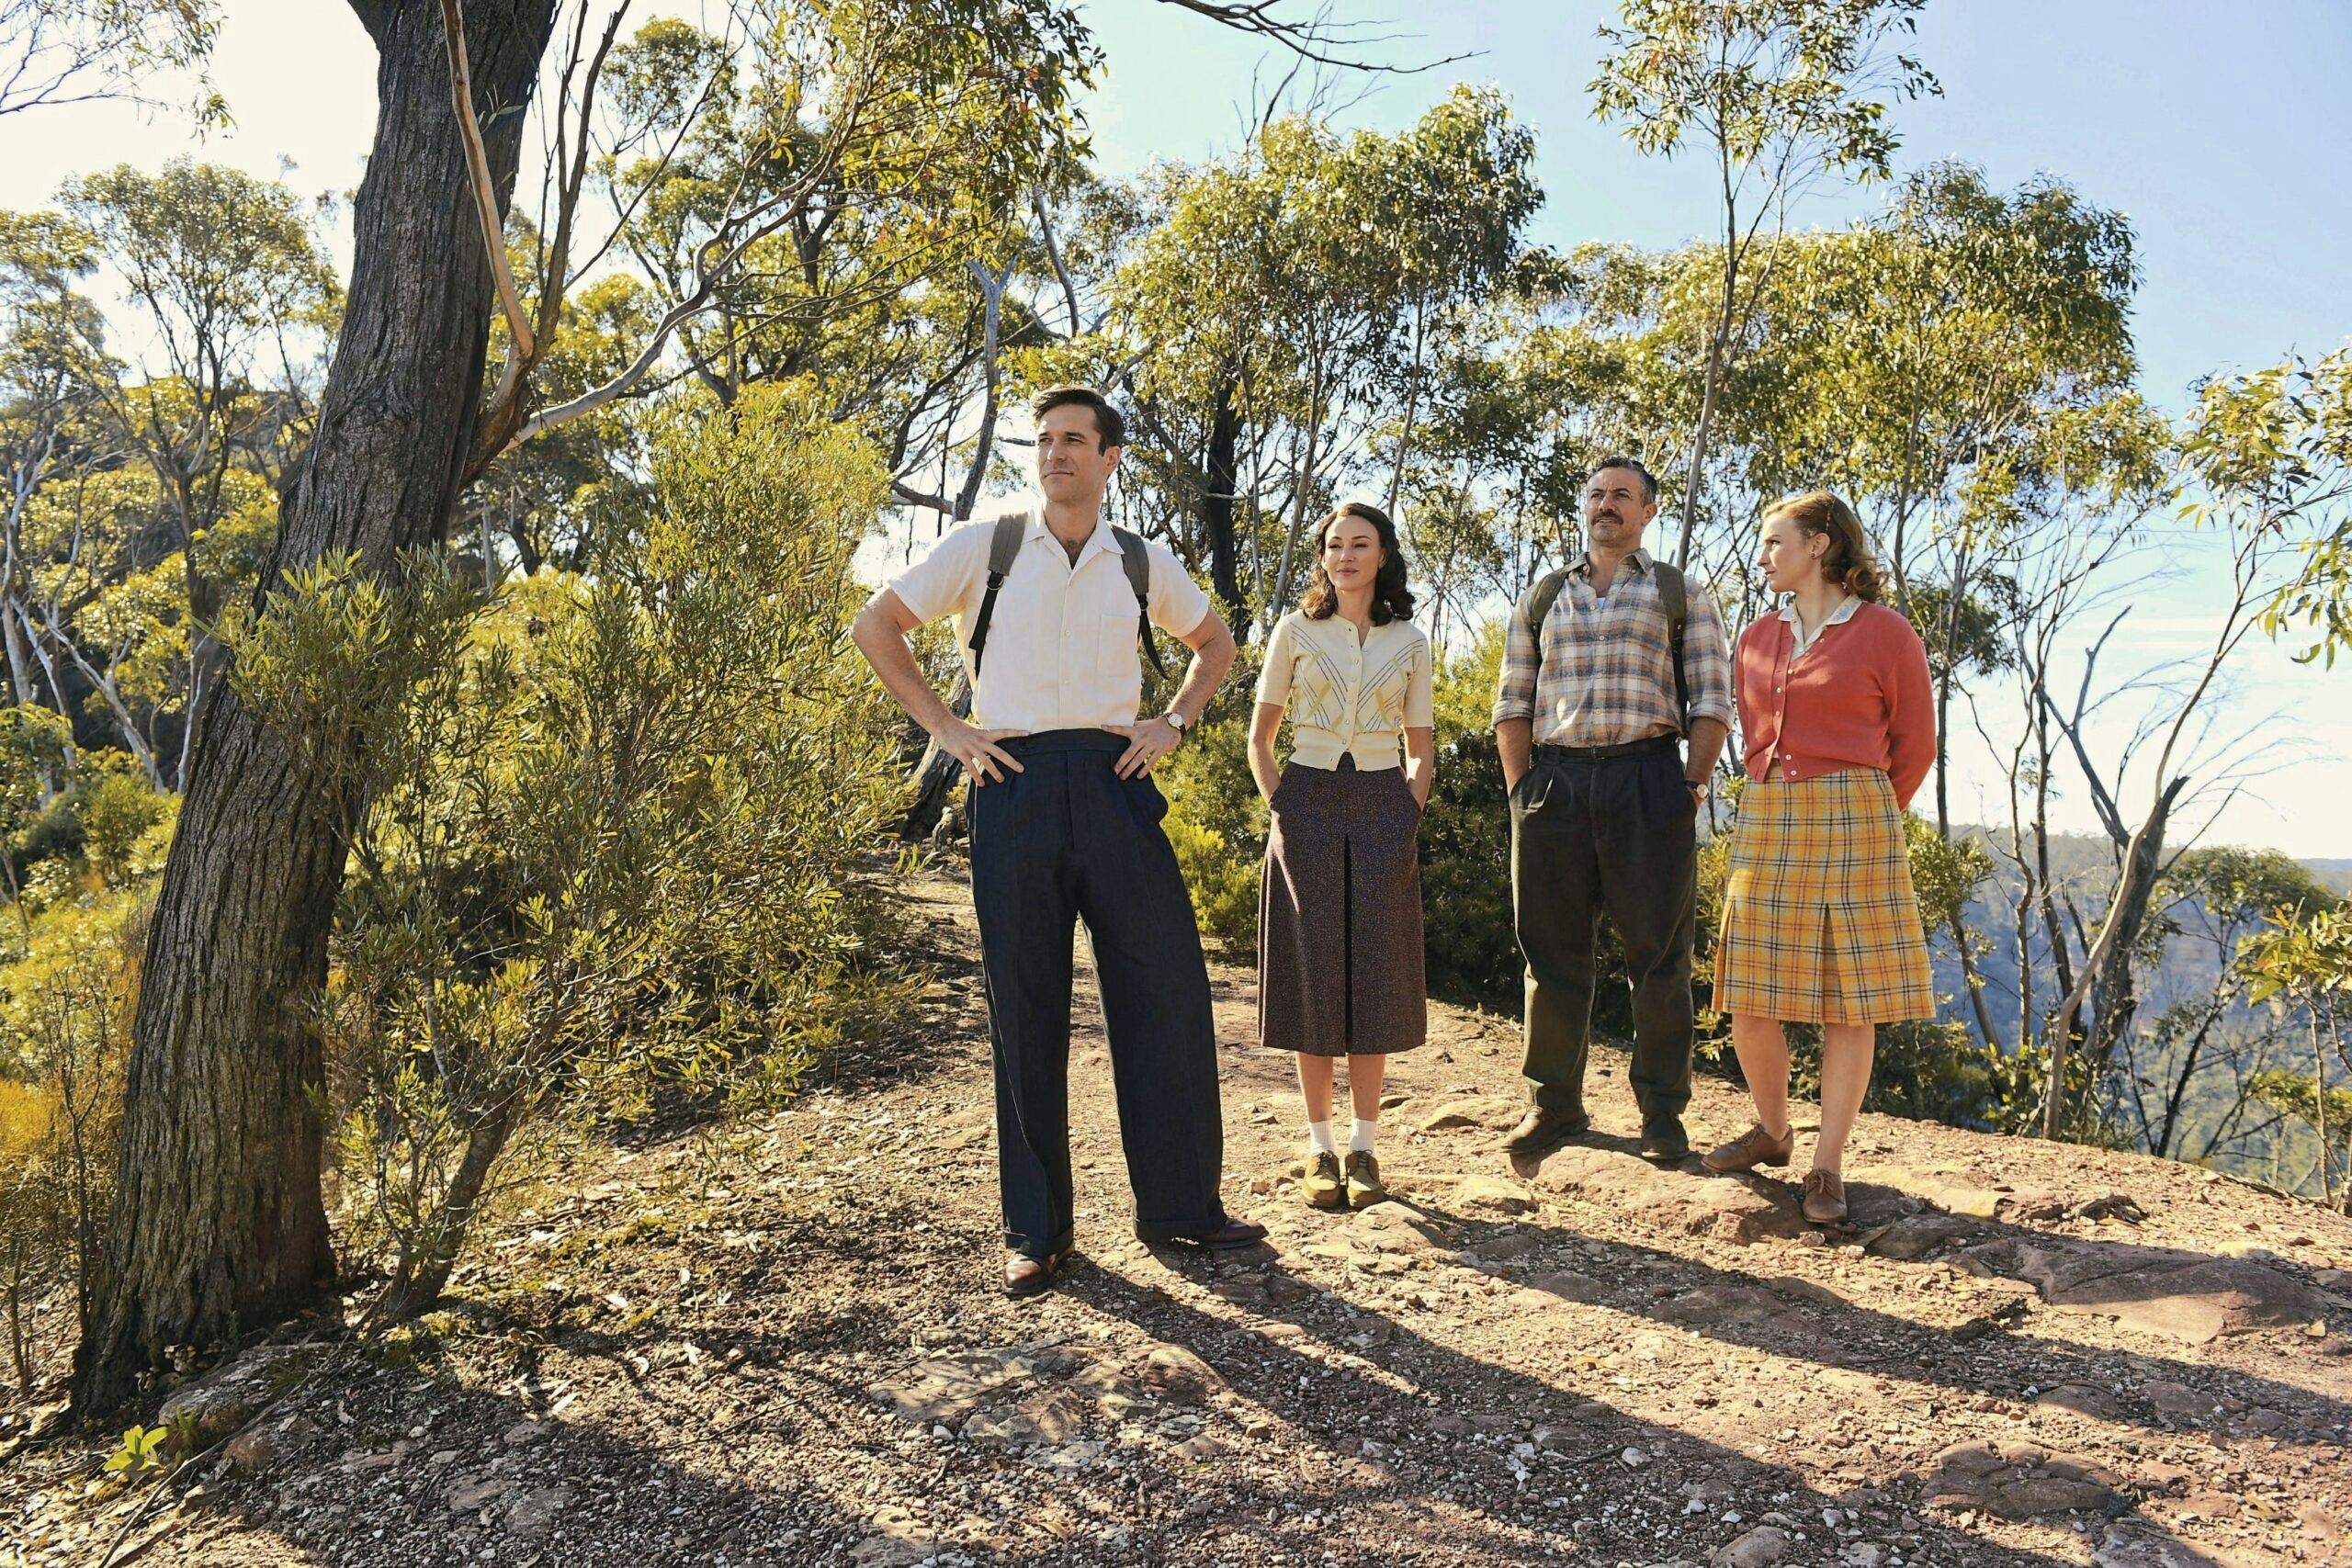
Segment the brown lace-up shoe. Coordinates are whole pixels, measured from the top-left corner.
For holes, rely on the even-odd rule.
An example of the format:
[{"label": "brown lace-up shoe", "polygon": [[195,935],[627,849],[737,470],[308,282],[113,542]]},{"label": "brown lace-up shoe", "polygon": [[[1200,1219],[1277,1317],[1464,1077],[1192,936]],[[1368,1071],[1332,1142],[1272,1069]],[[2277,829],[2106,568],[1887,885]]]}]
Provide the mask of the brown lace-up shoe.
[{"label": "brown lace-up shoe", "polygon": [[1369,1150],[1355,1150],[1347,1156],[1344,1167],[1348,1201],[1352,1208],[1362,1209],[1384,1201],[1388,1195],[1380,1175],[1375,1156]]},{"label": "brown lace-up shoe", "polygon": [[1301,1182],[1301,1190],[1309,1206],[1322,1210],[1336,1210],[1345,1207],[1346,1187],[1339,1157],[1333,1152],[1317,1152],[1312,1156]]},{"label": "brown lace-up shoe", "polygon": [[1702,1164],[1707,1170],[1722,1174],[1745,1171],[1760,1165],[1787,1167],[1793,1151],[1793,1128],[1775,1140],[1759,1122],[1733,1141],[1716,1148],[1703,1157]]},{"label": "brown lace-up shoe", "polygon": [[1806,1220],[1816,1224],[1829,1224],[1845,1222],[1849,1213],[1841,1175],[1833,1171],[1815,1169],[1808,1172],[1804,1179],[1802,1213]]},{"label": "brown lace-up shoe", "polygon": [[1517,1124],[1505,1148],[1515,1172],[1523,1179],[1533,1177],[1544,1156],[1568,1140],[1590,1129],[1590,1118],[1580,1109],[1548,1109],[1538,1107],[1531,1109]]}]

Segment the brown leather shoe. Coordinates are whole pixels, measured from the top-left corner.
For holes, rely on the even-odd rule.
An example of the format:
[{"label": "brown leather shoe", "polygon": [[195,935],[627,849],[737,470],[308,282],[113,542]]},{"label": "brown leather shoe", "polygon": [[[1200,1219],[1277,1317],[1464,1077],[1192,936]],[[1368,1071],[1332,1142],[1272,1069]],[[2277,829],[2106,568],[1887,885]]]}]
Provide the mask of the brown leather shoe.
[{"label": "brown leather shoe", "polygon": [[1793,1127],[1776,1140],[1758,1122],[1736,1139],[1714,1149],[1702,1159],[1705,1169],[1720,1174],[1749,1170],[1759,1165],[1784,1167],[1790,1163],[1793,1148]]},{"label": "brown leather shoe", "polygon": [[1012,1299],[1023,1299],[1042,1294],[1053,1288],[1057,1272],[1069,1255],[1067,1250],[1040,1258],[1023,1254],[1014,1254],[1006,1260],[1003,1280],[1004,1295]]},{"label": "brown leather shoe", "polygon": [[1318,1151],[1312,1156],[1301,1178],[1301,1190],[1306,1202],[1312,1207],[1321,1210],[1337,1210],[1346,1207],[1347,1186],[1339,1157],[1335,1153]]},{"label": "brown leather shoe", "polygon": [[1522,1179],[1533,1177],[1544,1156],[1568,1140],[1590,1129],[1590,1117],[1579,1108],[1554,1108],[1533,1107],[1521,1118],[1505,1146],[1513,1169]]},{"label": "brown leather shoe", "polygon": [[1363,1209],[1385,1200],[1389,1194],[1381,1178],[1375,1156],[1368,1150],[1350,1151],[1345,1163],[1346,1195],[1350,1205],[1356,1209]]},{"label": "brown leather shoe", "polygon": [[1841,1174],[1828,1170],[1814,1169],[1804,1179],[1802,1212],[1806,1220],[1817,1224],[1831,1224],[1845,1222],[1849,1213]]}]

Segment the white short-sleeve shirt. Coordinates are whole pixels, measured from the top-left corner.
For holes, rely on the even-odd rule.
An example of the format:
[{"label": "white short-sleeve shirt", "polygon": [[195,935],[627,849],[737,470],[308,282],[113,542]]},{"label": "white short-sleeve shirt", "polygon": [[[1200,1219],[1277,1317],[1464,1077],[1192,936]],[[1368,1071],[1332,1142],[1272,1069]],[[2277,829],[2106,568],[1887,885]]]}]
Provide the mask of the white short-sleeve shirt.
[{"label": "white short-sleeve shirt", "polygon": [[[980,728],[1034,733],[1055,729],[1124,727],[1135,724],[1143,691],[1136,602],[1120,558],[1123,549],[1107,523],[1099,523],[1073,562],[1034,502],[1027,508],[1023,544],[1000,590],[989,628],[973,710],[973,722]],[[970,631],[985,594],[995,518],[960,525],[888,586],[922,624],[954,615],[958,650],[968,674],[971,667]],[[1154,625],[1181,637],[1197,630],[1212,609],[1209,598],[1166,547],[1146,541],[1149,569],[1148,615]]]}]

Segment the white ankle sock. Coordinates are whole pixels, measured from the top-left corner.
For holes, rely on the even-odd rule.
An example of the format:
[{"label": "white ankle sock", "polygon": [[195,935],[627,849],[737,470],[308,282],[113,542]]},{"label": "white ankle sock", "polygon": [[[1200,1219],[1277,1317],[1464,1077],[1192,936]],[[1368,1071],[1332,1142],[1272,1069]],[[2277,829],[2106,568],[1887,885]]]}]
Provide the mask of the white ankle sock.
[{"label": "white ankle sock", "polygon": [[1353,1119],[1349,1152],[1374,1152],[1377,1125],[1376,1120],[1367,1120],[1360,1117]]},{"label": "white ankle sock", "polygon": [[1334,1154],[1338,1153],[1331,1121],[1328,1119],[1321,1121],[1309,1122],[1310,1145],[1313,1152]]}]

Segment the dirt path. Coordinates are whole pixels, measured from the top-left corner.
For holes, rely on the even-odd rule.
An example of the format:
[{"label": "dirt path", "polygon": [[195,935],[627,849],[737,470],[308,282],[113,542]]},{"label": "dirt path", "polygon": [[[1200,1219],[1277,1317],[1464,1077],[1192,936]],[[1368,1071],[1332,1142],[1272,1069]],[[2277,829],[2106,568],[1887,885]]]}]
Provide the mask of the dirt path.
[{"label": "dirt path", "polygon": [[[1251,1048],[1251,976],[1216,971],[1233,1207],[1272,1226],[1272,1247],[1216,1262],[1132,1243],[1098,1017],[1086,995],[1073,1073],[1082,1258],[1058,1293],[1028,1304],[1001,1300],[985,1022],[961,890],[921,884],[906,912],[948,955],[942,980],[892,1047],[851,1063],[720,1158],[694,1138],[650,1143],[580,1174],[494,1238],[431,1331],[365,1359],[346,1348],[251,1353],[198,1401],[221,1421],[289,1384],[194,1498],[125,1527],[127,1502],[61,1506],[99,1456],[52,1443],[17,1454],[0,1533],[28,1562],[93,1564],[118,1532],[144,1563],[857,1564],[1837,1563],[1860,1568],[2093,1562],[2121,1568],[2352,1561],[2352,1224],[2186,1167],[1865,1116],[1851,1156],[1856,1226],[1828,1243],[1799,1223],[1785,1185],[1654,1171],[1634,1157],[1622,1055],[1600,1054],[1595,1134],[1520,1184],[1495,1147],[1517,1110],[1515,1029],[1508,1021],[1438,1007],[1430,1045],[1394,1063],[1383,1162],[1401,1201],[1348,1217],[1303,1209],[1283,1175],[1300,1141],[1287,1061]],[[1744,1096],[1703,1079],[1689,1122],[1701,1145],[1746,1125]]]}]

